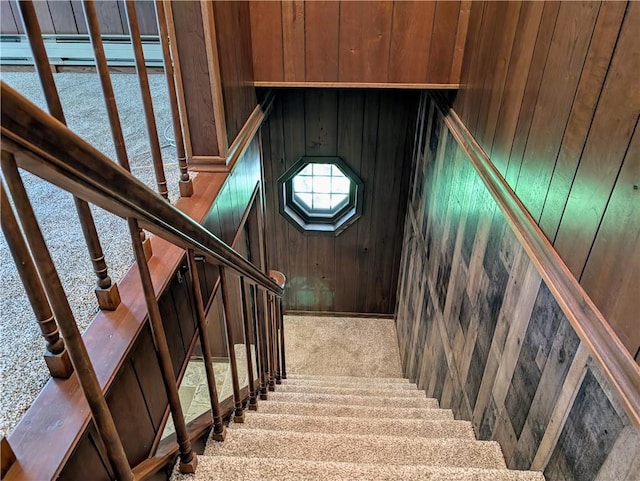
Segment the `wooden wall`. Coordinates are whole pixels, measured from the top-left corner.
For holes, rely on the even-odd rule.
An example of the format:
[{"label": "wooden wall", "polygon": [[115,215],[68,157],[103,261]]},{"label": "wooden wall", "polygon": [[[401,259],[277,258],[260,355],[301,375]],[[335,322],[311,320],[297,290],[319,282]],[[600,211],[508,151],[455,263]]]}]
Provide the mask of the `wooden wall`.
[{"label": "wooden wall", "polygon": [[216,38],[219,62],[220,76],[224,106],[224,113],[228,145],[232,144],[242,127],[257,104],[255,90],[252,85],[253,77],[253,68],[252,64],[249,1],[235,1],[233,2],[214,2]]},{"label": "wooden wall", "polygon": [[474,2],[471,9],[468,38],[462,74],[462,87],[453,106],[519,197],[574,274],[639,362],[640,333],[638,313],[640,257],[640,134],[637,129],[640,112],[640,92],[637,73],[640,69],[640,36],[636,33],[640,19],[640,5],[636,2]]},{"label": "wooden wall", "polygon": [[432,107],[424,103],[413,169],[411,195],[406,221],[398,300],[397,325],[404,372],[431,396],[439,398],[441,407],[453,409],[456,419],[471,420],[480,439],[499,441],[510,468],[542,470],[548,481],[565,480],[634,481],[640,469],[640,430],[631,423],[616,393],[575,332],[467,158]]},{"label": "wooden wall", "polygon": [[445,86],[459,82],[469,11],[471,2],[463,1],[393,1],[352,1],[278,2],[251,2],[251,30],[255,81],[271,84],[313,82],[329,82],[371,84],[404,83],[432,84]]},{"label": "wooden wall", "polygon": [[[393,314],[408,180],[408,165],[417,97],[415,92],[307,89],[303,90],[283,90],[278,92],[273,110],[262,130],[262,150],[264,155],[267,235],[269,250],[269,267],[283,272],[288,278],[284,308],[291,310]],[[340,156],[364,181],[364,209],[362,217],[338,236],[315,233],[303,234],[278,213],[277,179],[303,155],[324,156]]]},{"label": "wooden wall", "polygon": [[169,13],[173,53],[187,156],[193,169],[225,169],[229,149],[257,105],[257,100],[253,84],[249,8],[248,1],[220,2],[181,1],[171,3]]},{"label": "wooden wall", "polygon": [[[81,0],[66,1],[54,0],[47,1],[35,1],[34,6],[36,10],[43,34],[88,34]],[[124,0],[102,0],[96,2],[96,8],[101,29],[103,34],[129,35]],[[0,0],[0,13],[1,19],[0,34],[20,34],[24,32],[18,6],[15,0]],[[140,29],[143,35],[158,35],[156,15],[153,0],[136,0],[136,7]]]}]

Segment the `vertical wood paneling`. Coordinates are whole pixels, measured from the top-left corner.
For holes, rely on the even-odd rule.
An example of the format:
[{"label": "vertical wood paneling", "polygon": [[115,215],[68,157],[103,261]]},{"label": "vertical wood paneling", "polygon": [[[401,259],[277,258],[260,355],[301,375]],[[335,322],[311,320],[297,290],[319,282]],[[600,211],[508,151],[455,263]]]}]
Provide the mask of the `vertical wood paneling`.
[{"label": "vertical wood paneling", "polygon": [[[631,181],[622,177],[632,171],[627,159],[640,110],[640,98],[636,72],[640,70],[640,42],[632,27],[640,21],[640,8],[635,2],[522,2],[514,32],[515,18],[507,12],[518,4],[498,2],[472,6],[462,79],[463,87],[456,98],[455,109],[555,247],[575,276],[579,279],[634,355],[640,345],[629,312],[628,302],[638,297],[636,284],[629,280],[633,269],[629,258],[636,252],[638,223],[624,220],[631,213],[620,206]],[[617,215],[625,228],[613,229]],[[497,28],[496,18],[506,18],[501,28]],[[508,58],[508,65],[503,82],[503,61]],[[611,271],[605,266],[618,266]],[[602,277],[595,273],[603,269]]]},{"label": "vertical wood paneling", "polygon": [[[337,123],[338,131],[338,141],[337,148],[343,157],[350,160],[350,165],[360,176],[362,171],[362,162],[363,140],[365,109],[365,92],[361,91],[355,92],[339,91],[338,103],[339,107]],[[353,282],[353,278],[360,279],[360,263],[353,263],[350,272],[341,267],[352,261],[358,254],[359,249],[357,228],[348,228],[340,236],[341,248],[335,251],[334,269],[335,273],[335,285],[334,306],[345,306],[358,296],[358,283]]]},{"label": "vertical wood paneling", "polygon": [[54,2],[47,2],[49,6],[49,9],[55,33],[70,34],[78,33],[74,11],[71,4],[71,1],[58,1]]},{"label": "vertical wood paneling", "polygon": [[124,34],[126,22],[123,24],[118,1],[114,0],[103,0],[105,1],[96,2],[96,10],[102,34]]},{"label": "vertical wood paneling", "polygon": [[247,2],[214,2],[216,36],[225,118],[228,144],[231,145],[257,104],[255,90],[251,84],[253,77],[251,51],[249,6]]},{"label": "vertical wood paneling", "polygon": [[282,27],[284,70],[284,81],[294,81],[305,77],[305,2],[301,0],[293,0],[281,2]]},{"label": "vertical wood paneling", "polygon": [[282,23],[281,6],[279,1],[271,1],[267,2],[250,2],[250,9],[253,65],[255,79],[271,79],[275,81],[282,81],[284,77],[282,36]]},{"label": "vertical wood paneling", "polygon": [[640,330],[638,326],[638,301],[640,297],[640,283],[637,278],[640,267],[640,229],[638,225],[640,217],[640,134],[638,122],[636,124],[633,139],[624,159],[619,175],[605,211],[581,279],[581,283],[606,317],[615,321],[622,340],[633,355],[640,345]]},{"label": "vertical wood paneling", "polygon": [[336,82],[361,83],[436,83],[446,86],[459,81],[471,5],[469,1],[440,2],[404,1],[316,1],[312,2],[291,1],[287,2],[251,2],[253,62],[256,81],[272,83]]},{"label": "vertical wood paneling", "polygon": [[625,2],[603,2],[600,11],[587,57],[576,93],[572,111],[566,126],[562,143],[548,190],[539,225],[550,239],[555,238],[564,208],[589,130],[619,33],[626,7]]},{"label": "vertical wood paneling", "polygon": [[14,19],[12,8],[8,0],[0,0],[0,31],[4,34],[15,34],[19,33],[15,17]]},{"label": "vertical wood paneling", "polygon": [[[439,187],[416,191],[408,207],[397,315],[397,327],[404,372],[431,396],[438,397],[442,407],[453,409],[456,419],[470,419],[479,438],[499,442],[507,464],[511,469],[543,471],[547,480],[576,479],[633,479],[636,473],[634,460],[639,456],[640,444],[628,440],[640,435],[621,405],[622,400],[590,355],[519,241],[461,148],[442,126],[442,116],[437,112],[433,130],[423,127],[431,148],[422,153],[415,148],[413,183]],[[621,191],[634,192],[629,181]],[[426,210],[430,211],[426,218],[420,214]],[[624,175],[635,176],[630,169]]]},{"label": "vertical wood paneling", "polygon": [[[339,37],[340,13],[340,2],[328,1],[305,2],[305,24],[311,27],[305,29],[305,59],[306,69],[304,77],[306,81],[330,81],[334,82],[338,80],[339,50],[338,41]],[[312,28],[319,25],[323,28]]]},{"label": "vertical wood paneling", "polygon": [[640,91],[637,87],[637,73],[640,69],[640,41],[635,28],[640,20],[640,4],[631,1],[620,35],[592,124],[591,128],[569,196],[554,245],[576,277],[579,277],[588,258],[592,243],[616,181],[640,112]]},{"label": "vertical wood paneling", "polygon": [[424,82],[429,77],[428,72],[430,68],[428,61],[432,38],[433,22],[436,5],[435,1],[423,4],[415,2],[395,2],[393,6],[393,21],[391,35],[391,42],[389,58],[389,68],[388,81],[393,82],[403,82],[412,83]]},{"label": "vertical wood paneling", "polygon": [[429,80],[433,83],[447,83],[450,81],[451,69],[454,54],[456,35],[451,32],[457,32],[458,20],[460,9],[460,1],[444,1],[436,4],[433,32],[433,36],[437,40],[431,44],[429,56]]},{"label": "vertical wood paneling", "polygon": [[175,46],[178,52],[182,91],[186,108],[183,113],[187,120],[185,141],[187,145],[187,154],[196,156],[217,155],[219,151],[217,140],[213,109],[213,103],[201,12],[199,2],[189,1],[172,3],[172,15],[176,33]]},{"label": "vertical wood paneling", "polygon": [[593,31],[600,4],[596,2],[562,3],[558,16],[556,29],[550,47],[536,104],[518,179],[523,179],[515,184],[515,192],[525,204],[534,219],[539,220],[547,188],[559,150],[565,127],[567,123]]},{"label": "vertical wood paneling", "polygon": [[[264,127],[263,144],[267,208],[267,217],[274,225],[268,228],[270,267],[280,270],[288,276],[286,308],[296,310],[379,313],[392,313],[395,305],[395,287],[400,254],[398,244],[402,234],[405,204],[403,195],[408,185],[407,150],[413,138],[413,118],[416,93],[349,90],[345,91],[314,89],[305,91],[291,90],[280,91],[273,113]],[[302,233],[280,215],[277,196],[275,192],[277,179],[303,155],[314,156],[340,156],[364,181],[365,201],[362,217],[338,236],[316,233]]]},{"label": "vertical wood paneling", "polygon": [[[341,3],[340,20],[340,41],[339,80],[355,82],[374,82],[378,79],[388,79],[388,62],[393,3],[389,2],[373,1],[356,2],[352,1],[345,1]],[[375,64],[371,59],[377,59]]]}]

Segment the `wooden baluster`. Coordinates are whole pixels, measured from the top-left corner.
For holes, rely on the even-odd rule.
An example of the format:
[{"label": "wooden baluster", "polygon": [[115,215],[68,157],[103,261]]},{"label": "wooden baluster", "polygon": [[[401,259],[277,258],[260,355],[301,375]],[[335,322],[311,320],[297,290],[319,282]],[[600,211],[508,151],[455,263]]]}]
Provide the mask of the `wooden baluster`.
[{"label": "wooden baluster", "polygon": [[271,294],[267,292],[266,295],[266,310],[267,308],[266,318],[268,341],[269,365],[269,382],[268,387],[269,391],[275,391],[275,358],[274,341],[273,318],[274,320],[273,311],[273,303]]},{"label": "wooden baluster", "polygon": [[[108,274],[108,269],[90,208],[87,202],[74,196],[74,201],[82,230],[89,252],[95,274],[97,279],[95,291],[100,308],[104,310],[115,310],[121,301],[117,284],[112,282]],[[31,1],[20,1],[19,5],[25,30],[28,36],[34,59],[34,63],[40,79],[50,114],[66,126],[66,121],[51,70],[35,9]]]},{"label": "wooden baluster", "polygon": [[131,41],[134,53],[136,69],[139,81],[148,134],[153,164],[158,191],[164,198],[168,199],[168,193],[161,151],[158,137],[154,111],[142,45],[134,0],[125,0],[126,13]]},{"label": "wooden baluster", "polygon": [[278,299],[274,294],[272,297],[272,302],[274,338],[273,342],[274,346],[275,356],[275,380],[276,384],[281,384],[281,356],[280,339],[279,332],[280,320],[278,312]]},{"label": "wooden baluster", "polygon": [[194,473],[197,466],[197,457],[192,448],[188,433],[182,408],[168,344],[149,268],[146,259],[142,242],[139,236],[140,229],[137,220],[129,218],[127,220],[145,299],[149,315],[149,320],[157,356],[174,424],[180,452],[180,461],[179,468],[182,473]]},{"label": "wooden baluster", "polygon": [[190,249],[187,252],[189,268],[192,279],[192,292],[196,307],[197,319],[197,324],[204,361],[210,399],[212,410],[212,416],[214,425],[212,438],[217,441],[224,441],[225,435],[225,427],[222,421],[222,417],[220,409],[212,358],[210,341],[207,327],[207,323],[199,276],[194,251]]},{"label": "wooden baluster", "polygon": [[43,288],[41,280],[38,276],[34,263],[9,201],[4,184],[0,189],[0,208],[1,226],[11,253],[35,315],[42,335],[47,343],[44,358],[51,375],[56,378],[68,378],[74,371],[63,341],[59,334],[58,326]]},{"label": "wooden baluster", "polygon": [[284,321],[283,314],[282,301],[282,297],[277,297],[277,314],[280,327],[280,335],[281,369],[281,379],[287,379],[286,369],[285,344]]},{"label": "wooden baluster", "polygon": [[[93,47],[97,71],[99,75],[104,97],[117,159],[119,164],[128,171],[130,171],[130,165],[127,151],[117,107],[115,97],[101,35],[100,27],[94,0],[84,0],[83,7],[90,38]],[[150,241],[142,229],[139,235],[141,236],[147,260],[152,257],[152,249]]]},{"label": "wooden baluster", "polygon": [[1,164],[9,191],[13,200],[40,278],[44,280],[43,286],[58,324],[73,366],[82,390],[86,398],[98,432],[104,443],[107,455],[114,472],[119,480],[133,481],[134,477],[130,467],[121,441],[85,345],[83,341],[59,277],[39,227],[21,179],[13,156],[2,151]]},{"label": "wooden baluster", "polygon": [[237,361],[235,353],[235,348],[232,333],[232,323],[230,315],[230,306],[228,294],[228,286],[226,280],[226,275],[224,267],[219,266],[220,286],[222,294],[223,309],[224,313],[229,360],[230,360],[232,379],[234,402],[234,422],[240,423],[244,423],[244,413],[242,401],[240,394],[240,390],[237,367]]},{"label": "wooden baluster", "polygon": [[169,43],[169,37],[167,29],[167,21],[164,6],[161,0],[156,0],[155,4],[159,33],[162,49],[164,66],[168,89],[169,101],[171,107],[174,135],[180,173],[179,189],[181,197],[189,197],[193,195],[193,185],[192,180],[189,175],[179,111],[176,89],[175,77]]},{"label": "wooden baluster", "polygon": [[7,473],[16,460],[15,454],[7,439],[3,436],[0,441],[0,478],[4,478]]},{"label": "wooden baluster", "polygon": [[245,280],[243,276],[240,276],[240,283],[242,310],[243,322],[245,337],[245,345],[247,361],[249,396],[248,408],[251,410],[257,410],[257,404],[255,384],[253,365],[253,354],[251,348],[251,341],[252,337],[247,304]]},{"label": "wooden baluster", "polygon": [[260,400],[267,400],[268,396],[268,377],[267,373],[268,369],[266,342],[266,338],[264,324],[260,318],[258,303],[258,287],[251,285],[252,307],[252,313],[254,321],[254,329],[256,333],[257,347],[258,349],[260,390]]}]

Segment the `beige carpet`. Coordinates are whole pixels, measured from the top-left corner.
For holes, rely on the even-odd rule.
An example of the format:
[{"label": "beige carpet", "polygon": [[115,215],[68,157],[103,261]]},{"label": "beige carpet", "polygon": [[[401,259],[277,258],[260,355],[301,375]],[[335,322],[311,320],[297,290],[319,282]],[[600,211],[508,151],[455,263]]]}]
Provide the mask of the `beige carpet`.
[{"label": "beige carpet", "polygon": [[451,410],[439,409],[438,400],[428,398],[416,385],[401,377],[395,325],[392,320],[285,316],[288,375],[265,400],[258,401],[258,411],[247,411],[244,424],[230,423],[224,443],[209,440],[195,475],[182,475],[175,469],[171,481],[297,480],[345,481],[349,480],[514,481],[545,481],[541,473],[507,470],[499,443],[476,440],[471,422],[454,420]]},{"label": "beige carpet", "polygon": [[399,351],[394,321],[389,319],[296,316],[285,316],[285,333],[287,374],[303,374],[337,376],[388,377],[393,378],[402,376]]}]

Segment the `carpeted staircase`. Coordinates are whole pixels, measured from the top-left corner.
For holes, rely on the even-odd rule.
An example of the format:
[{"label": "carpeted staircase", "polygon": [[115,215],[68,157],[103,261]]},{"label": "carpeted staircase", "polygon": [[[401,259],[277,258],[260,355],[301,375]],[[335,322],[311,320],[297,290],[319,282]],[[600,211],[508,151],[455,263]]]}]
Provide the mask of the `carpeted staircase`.
[{"label": "carpeted staircase", "polygon": [[365,479],[377,480],[486,481],[545,481],[542,473],[507,470],[500,446],[496,442],[476,441],[471,422],[454,420],[451,410],[439,409],[437,400],[427,399],[424,393],[406,379],[291,375],[264,401],[260,401],[257,412],[247,411],[244,424],[230,424],[224,442],[209,441],[204,454],[199,457],[198,473],[194,476],[174,474],[173,480],[317,480],[329,481]]}]

